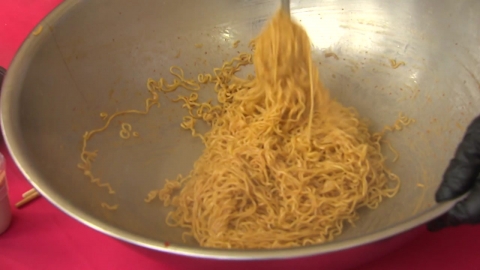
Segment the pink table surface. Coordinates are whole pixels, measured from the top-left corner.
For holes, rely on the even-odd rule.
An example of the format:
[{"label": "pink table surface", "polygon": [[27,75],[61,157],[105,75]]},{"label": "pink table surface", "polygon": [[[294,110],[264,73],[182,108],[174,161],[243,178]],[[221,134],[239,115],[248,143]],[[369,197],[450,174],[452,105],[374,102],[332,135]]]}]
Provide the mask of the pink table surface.
[{"label": "pink table surface", "polygon": [[[41,198],[21,210],[13,209],[14,219],[9,230],[0,236],[0,269],[126,269],[130,266],[140,269],[238,269],[244,268],[257,269],[269,266],[278,269],[291,269],[295,266],[301,269],[324,269],[325,265],[317,264],[315,257],[291,260],[280,263],[264,262],[255,262],[243,263],[195,259],[155,252],[123,243],[87,227],[66,215],[44,199]],[[357,269],[480,269],[480,227],[464,226],[432,234],[421,228],[420,236],[395,251]],[[45,15],[59,4],[62,0],[0,0],[0,66],[8,67],[22,41],[33,28]],[[0,143],[0,151],[7,157],[7,174],[11,201],[16,203],[30,186],[13,162],[3,142]]]}]

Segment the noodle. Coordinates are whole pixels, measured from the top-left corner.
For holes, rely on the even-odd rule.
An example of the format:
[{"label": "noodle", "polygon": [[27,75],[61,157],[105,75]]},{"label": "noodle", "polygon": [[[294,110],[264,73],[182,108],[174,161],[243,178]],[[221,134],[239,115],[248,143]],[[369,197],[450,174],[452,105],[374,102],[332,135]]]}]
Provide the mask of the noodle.
[{"label": "noodle", "polygon": [[326,54],[325,52],[325,57],[327,58],[332,57],[337,60],[339,60],[339,59],[338,55],[332,52],[327,52]]},{"label": "noodle", "polygon": [[145,101],[145,111],[132,110],[128,110],[117,112],[112,115],[108,117],[108,114],[104,112],[100,113],[100,117],[105,118],[109,117],[106,122],[104,126],[100,128],[85,132],[83,136],[82,145],[82,150],[80,156],[81,162],[76,166],[83,171],[84,175],[88,177],[92,183],[94,183],[98,186],[107,188],[109,194],[115,194],[114,190],[109,183],[101,183],[100,179],[95,177],[92,173],[92,163],[97,156],[98,150],[90,151],[87,150],[87,143],[94,135],[102,132],[108,128],[113,119],[119,116],[129,114],[139,114],[143,115],[147,114],[153,105],[159,105],[158,100],[158,94],[150,86],[150,81],[147,82],[147,87],[151,95],[152,96]]},{"label": "noodle", "polygon": [[415,119],[409,118],[406,116],[400,113],[399,116],[399,117],[394,124],[395,125],[390,126],[386,126],[384,127],[384,131],[400,131],[404,128],[403,127],[408,125],[412,123],[415,123]]},{"label": "noodle", "polygon": [[[180,96],[175,101],[182,101],[189,114],[183,118],[182,127],[201,137],[206,148],[187,176],[167,181],[163,189],[150,192],[145,201],[150,203],[157,195],[165,206],[172,205],[175,209],[168,214],[167,224],[188,230],[182,237],[192,235],[202,246],[221,248],[276,248],[309,245],[329,241],[341,233],[345,222],[352,223],[359,218],[356,210],[361,207],[377,208],[384,197],[393,197],[399,190],[399,178],[385,167],[380,143],[386,131],[400,130],[413,121],[403,116],[392,126],[379,133],[370,134],[366,122],[360,119],[355,109],[345,107],[332,99],[320,81],[317,69],[312,65],[310,42],[306,32],[297,24],[292,22],[287,15],[279,11],[260,35],[250,45],[255,51],[254,56],[243,54],[213,70],[213,74],[200,74],[197,82],[201,84],[214,84],[214,89],[217,93],[218,106],[203,105],[197,101],[198,95]],[[242,80],[234,75],[241,67],[253,62],[257,76]],[[211,129],[201,136],[194,131],[197,118],[211,124]]]},{"label": "noodle", "polygon": [[387,144],[388,147],[394,155],[394,157],[392,161],[392,162],[396,162],[398,160],[399,156],[399,155],[398,151],[396,151],[388,140],[384,140],[383,142]]},{"label": "noodle", "polygon": [[130,124],[126,123],[122,123],[120,132],[119,133],[120,137],[123,139],[129,139],[131,135],[132,127]]},{"label": "noodle", "polygon": [[101,204],[101,208],[102,207],[108,210],[113,211],[118,209],[118,204],[112,205],[110,205],[106,203],[102,202]]},{"label": "noodle", "polygon": [[38,36],[42,31],[43,30],[43,26],[41,25],[40,25],[31,33],[35,36]]},{"label": "noodle", "polygon": [[406,65],[405,64],[405,62],[401,61],[402,62],[398,62],[394,59],[389,59],[391,66],[393,69],[397,69],[398,67]]}]

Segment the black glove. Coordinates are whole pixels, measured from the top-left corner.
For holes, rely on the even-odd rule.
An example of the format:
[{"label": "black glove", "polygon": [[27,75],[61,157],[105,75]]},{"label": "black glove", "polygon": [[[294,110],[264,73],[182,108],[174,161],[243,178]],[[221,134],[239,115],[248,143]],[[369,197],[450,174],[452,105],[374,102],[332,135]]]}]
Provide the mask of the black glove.
[{"label": "black glove", "polygon": [[444,174],[442,182],[436,193],[435,198],[437,202],[443,202],[457,198],[468,192],[470,192],[466,198],[458,203],[444,215],[428,223],[427,227],[431,231],[437,231],[449,226],[456,226],[462,224],[471,224],[480,223],[480,179],[479,175],[480,171],[480,115],[470,124],[462,141],[459,145],[454,156]]}]

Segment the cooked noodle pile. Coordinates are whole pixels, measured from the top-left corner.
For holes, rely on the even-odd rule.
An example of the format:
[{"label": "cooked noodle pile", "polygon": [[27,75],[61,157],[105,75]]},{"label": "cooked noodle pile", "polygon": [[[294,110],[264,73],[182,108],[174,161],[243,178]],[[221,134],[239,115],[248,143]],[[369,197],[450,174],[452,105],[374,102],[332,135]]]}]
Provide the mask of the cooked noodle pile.
[{"label": "cooked noodle pile", "polygon": [[[205,146],[203,153],[187,176],[167,181],[162,189],[150,192],[145,201],[150,202],[157,198],[173,208],[166,219],[169,225],[183,228],[203,246],[221,248],[276,248],[308,245],[328,241],[341,233],[345,222],[352,223],[358,218],[357,209],[363,207],[376,208],[384,197],[393,197],[399,189],[399,178],[386,168],[380,144],[385,132],[399,130],[414,120],[403,116],[392,126],[379,133],[371,134],[365,121],[361,119],[355,109],[345,107],[331,98],[319,79],[318,71],[312,62],[310,42],[305,30],[279,10],[261,34],[254,41],[255,49],[254,56],[244,53],[214,70],[212,74],[200,74],[197,80],[186,80],[181,69],[173,66],[170,70],[175,79],[170,85],[163,78],[158,81],[148,79],[147,86],[152,97],[146,100],[145,111],[130,110],[116,113],[109,117],[105,112],[100,115],[106,122],[103,127],[84,133],[80,167],[92,183],[108,188],[109,194],[114,194],[112,187],[92,175],[92,165],[98,151],[87,150],[87,141],[107,128],[114,118],[126,114],[147,114],[153,105],[158,105],[159,93],[169,93],[180,87],[193,91],[190,96],[180,96],[172,101],[182,103],[189,113],[180,125],[202,139]],[[218,105],[199,102],[197,92],[202,84],[212,84],[217,94]],[[241,68],[253,62],[256,75],[243,79],[235,75]],[[204,121],[212,127],[204,135],[195,130],[196,121]],[[130,138],[131,125],[123,125],[120,136]]]},{"label": "cooked noodle pile", "polygon": [[[255,50],[253,61],[256,77],[245,80],[233,75],[252,60],[247,55],[243,55],[219,69],[214,70],[213,76],[206,74],[199,76],[199,82],[215,84],[220,106],[203,108],[196,100],[197,96],[184,97],[183,101],[190,107],[190,116],[186,117],[182,127],[194,131],[195,120],[201,118],[211,124],[211,129],[201,137],[206,147],[202,155],[195,163],[192,171],[185,177],[179,176],[176,180],[168,181],[163,189],[150,193],[147,202],[159,196],[166,206],[171,205],[175,208],[167,217],[168,225],[183,227],[203,246],[221,248],[275,248],[307,245],[329,241],[341,233],[345,221],[352,223],[358,218],[357,209],[364,206],[375,209],[384,197],[393,197],[399,189],[399,179],[385,167],[380,142],[384,133],[370,134],[367,125],[354,109],[345,107],[331,98],[319,79],[316,67],[312,64],[310,42],[304,29],[279,10],[255,41]],[[409,118],[402,118],[400,124],[408,124]]]}]

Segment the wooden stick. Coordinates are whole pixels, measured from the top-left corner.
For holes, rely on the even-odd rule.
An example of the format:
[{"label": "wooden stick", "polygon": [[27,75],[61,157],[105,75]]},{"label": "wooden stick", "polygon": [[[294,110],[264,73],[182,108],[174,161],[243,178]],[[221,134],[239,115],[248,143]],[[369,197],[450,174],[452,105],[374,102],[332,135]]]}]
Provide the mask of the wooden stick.
[{"label": "wooden stick", "polygon": [[36,192],[37,191],[33,188],[31,189],[26,192],[22,194],[22,198],[25,198],[32,194]]},{"label": "wooden stick", "polygon": [[5,170],[1,172],[0,175],[0,181],[1,183],[3,179],[4,181],[4,179],[6,175],[6,174]]},{"label": "wooden stick", "polygon": [[36,191],[34,191],[34,192],[17,203],[14,205],[18,208],[20,208],[26,204],[39,197],[40,195],[41,194]]}]

